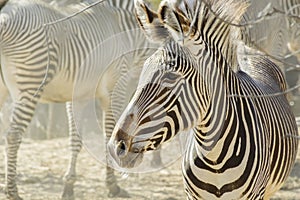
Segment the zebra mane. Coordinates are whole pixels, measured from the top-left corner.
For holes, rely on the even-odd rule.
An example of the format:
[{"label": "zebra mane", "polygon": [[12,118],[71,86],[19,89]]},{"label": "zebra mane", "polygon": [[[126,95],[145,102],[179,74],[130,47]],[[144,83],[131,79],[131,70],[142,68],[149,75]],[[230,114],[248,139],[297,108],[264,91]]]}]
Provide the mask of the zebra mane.
[{"label": "zebra mane", "polygon": [[[236,45],[234,44],[236,40],[241,38],[241,31],[240,22],[247,9],[249,5],[249,3],[244,0],[199,0],[205,4],[203,8],[203,9],[207,9],[210,11],[207,17],[211,17],[216,18],[222,21],[229,26],[230,30],[229,42],[235,47]],[[202,12],[204,11],[200,11],[200,13]]]},{"label": "zebra mane", "polygon": [[227,49],[229,49],[229,52],[225,49],[223,53],[226,55],[225,51],[227,54],[226,58],[232,69],[235,71],[239,68],[238,66],[239,64],[237,58],[237,45],[241,38],[242,37],[241,32],[241,28],[239,25],[241,20],[249,5],[245,0],[200,0],[203,1],[206,5],[206,6],[210,11],[210,15],[214,15],[213,17],[217,18],[227,24],[228,24],[230,30],[230,34],[228,37],[228,45]]},{"label": "zebra mane", "polygon": [[195,13],[197,10],[197,5],[205,4],[204,5],[204,7],[207,7],[215,17],[219,18],[225,21],[230,24],[238,24],[240,21],[243,15],[246,11],[250,3],[246,0],[164,0],[164,2],[168,2],[169,5],[173,5],[174,8],[178,8],[185,16],[189,18],[197,16],[197,13]]},{"label": "zebra mane", "polygon": [[202,1],[206,4],[211,11],[212,12],[219,18],[223,19],[226,22],[232,24],[238,24],[240,21],[243,15],[246,11],[249,5],[246,1],[242,0],[200,0]]}]

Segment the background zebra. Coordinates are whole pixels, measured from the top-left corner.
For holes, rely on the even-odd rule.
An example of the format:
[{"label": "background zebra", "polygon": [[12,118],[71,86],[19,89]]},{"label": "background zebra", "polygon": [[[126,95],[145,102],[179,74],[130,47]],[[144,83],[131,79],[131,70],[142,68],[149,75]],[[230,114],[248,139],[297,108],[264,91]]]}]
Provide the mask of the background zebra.
[{"label": "background zebra", "polygon": [[286,16],[286,21],[288,33],[288,47],[292,54],[292,55],[296,56],[299,62],[300,62],[300,13],[300,0],[281,0],[280,2],[284,12],[287,17]]},{"label": "background zebra", "polygon": [[[243,28],[244,34],[246,35],[245,40],[246,44],[252,47],[257,48],[267,54],[269,54],[273,61],[281,67],[285,74],[289,85],[293,90],[291,94],[292,99],[291,104],[297,103],[299,92],[298,93],[299,76],[299,72],[298,68],[299,64],[299,58],[300,40],[299,35],[300,27],[299,23],[300,5],[300,0],[277,0],[271,1],[267,0],[263,1],[251,1],[249,7],[243,17],[241,24],[246,24]],[[296,104],[293,109],[296,115],[298,116],[299,110]]]},{"label": "background zebra", "polygon": [[161,20],[160,31],[171,35],[171,39],[155,38],[163,42],[163,46],[146,61],[141,75],[137,90],[128,106],[116,125],[109,143],[109,149],[112,157],[119,166],[126,168],[136,167],[142,161],[143,155],[146,151],[154,150],[180,133],[186,130],[193,130],[184,157],[182,167],[186,192],[189,199],[267,199],[279,189],[288,175],[293,165],[297,151],[297,126],[286,97],[283,93],[286,89],[285,79],[278,66],[262,53],[246,46],[240,39],[240,27],[230,25],[239,22],[246,9],[246,4],[236,0],[224,1],[184,1],[180,4],[174,4],[169,1],[163,1],[160,5],[158,13],[151,11],[142,0],[136,0],[136,12],[141,26],[148,37],[158,32],[157,27],[150,24]]},{"label": "background zebra", "polygon": [[[89,3],[81,3],[62,5],[50,5],[47,1],[35,0],[9,0],[1,10],[0,17],[1,75],[3,81],[0,85],[0,107],[10,93],[13,101],[13,108],[8,130],[5,134],[6,144],[6,190],[9,199],[21,199],[18,194],[16,182],[17,174],[16,175],[17,154],[22,136],[32,118],[37,102],[67,102],[67,106],[71,152],[71,156],[68,169],[64,177],[65,184],[63,194],[63,198],[69,199],[73,198],[73,187],[76,177],[75,168],[77,156],[82,146],[81,139],[76,130],[72,112],[71,98],[79,99],[94,97],[94,91],[89,90],[89,83],[93,80],[99,80],[96,95],[100,102],[101,108],[104,112],[106,134],[110,136],[115,118],[112,113],[111,100],[111,92],[117,81],[122,81],[122,86],[126,89],[127,72],[131,70],[138,75],[140,67],[139,61],[144,59],[151,50],[145,48],[149,46],[142,33],[134,30],[137,26],[133,14],[133,1],[108,0],[86,11],[67,20],[58,22],[47,26],[43,25],[71,15],[87,7]],[[101,56],[85,60],[92,53],[110,50],[117,54],[133,46],[142,50],[136,51],[130,59],[122,59],[108,68],[104,65],[109,63],[110,59],[100,60]],[[108,168],[106,181],[110,196],[127,196],[128,194],[120,189],[110,168]],[[123,40],[111,44],[111,48],[102,50],[97,48],[104,40],[120,32],[124,32]],[[127,96],[126,90],[120,90],[118,94],[119,101]],[[72,96],[75,82],[80,86],[75,89],[77,97]],[[98,79],[101,74],[102,79]]]}]

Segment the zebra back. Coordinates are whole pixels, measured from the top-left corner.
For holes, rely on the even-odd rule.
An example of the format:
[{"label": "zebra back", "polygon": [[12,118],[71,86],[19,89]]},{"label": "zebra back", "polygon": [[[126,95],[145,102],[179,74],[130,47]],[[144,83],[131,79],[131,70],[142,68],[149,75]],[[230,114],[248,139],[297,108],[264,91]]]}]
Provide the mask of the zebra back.
[{"label": "zebra back", "polygon": [[[80,67],[89,53],[106,39],[118,33],[134,29],[138,29],[134,16],[132,14],[133,10],[127,10],[117,6],[126,6],[130,7],[130,1],[106,1],[66,20],[60,20],[85,8],[90,4],[85,3],[75,4],[70,4],[62,8],[49,5],[42,1],[34,0],[10,0],[1,12],[1,22],[0,33],[2,53],[7,58],[4,62],[9,65],[13,62],[20,67],[20,77],[23,74],[28,74],[34,69],[39,71],[39,78],[42,73],[47,73],[48,82],[52,79],[55,73],[62,74],[61,79],[67,80],[65,82],[73,82]],[[131,36],[129,32],[124,40],[132,43],[136,39],[138,44],[148,43],[143,39],[137,39],[137,36]],[[92,73],[92,67],[85,71],[85,78],[88,79],[88,73]],[[100,72],[104,71],[106,66],[100,66]],[[114,23],[108,23],[106,22],[114,21]],[[26,56],[30,53],[31,57]],[[32,60],[37,60],[33,63],[32,64]],[[16,52],[11,50],[15,48]],[[94,66],[98,65],[94,62]]]},{"label": "zebra back", "polygon": [[300,1],[298,0],[281,0],[280,2],[284,12],[286,16],[286,20],[288,35],[288,47],[292,54],[296,56],[298,58],[298,62],[300,62],[300,17],[299,19],[300,13]]},{"label": "zebra back", "polygon": [[241,24],[246,24],[242,31],[244,35],[246,44],[252,47],[264,52],[274,58],[278,60],[282,60],[287,52],[288,33],[286,29],[285,16],[279,13],[274,12],[274,8],[280,8],[281,6],[279,0],[271,1],[264,0],[260,1],[250,1],[250,4],[247,10],[242,19]]}]

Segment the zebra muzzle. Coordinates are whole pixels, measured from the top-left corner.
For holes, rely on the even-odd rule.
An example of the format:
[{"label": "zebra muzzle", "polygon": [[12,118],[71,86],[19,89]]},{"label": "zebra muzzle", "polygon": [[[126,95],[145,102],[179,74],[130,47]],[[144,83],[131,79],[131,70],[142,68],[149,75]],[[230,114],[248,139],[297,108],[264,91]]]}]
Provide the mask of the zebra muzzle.
[{"label": "zebra muzzle", "polygon": [[108,144],[108,152],[113,161],[111,163],[113,168],[118,169],[121,167],[123,169],[133,168],[139,165],[141,162],[143,158],[143,153],[136,148],[132,145],[131,140],[131,138],[123,139],[119,139],[121,138],[115,139],[111,138],[111,139]]}]

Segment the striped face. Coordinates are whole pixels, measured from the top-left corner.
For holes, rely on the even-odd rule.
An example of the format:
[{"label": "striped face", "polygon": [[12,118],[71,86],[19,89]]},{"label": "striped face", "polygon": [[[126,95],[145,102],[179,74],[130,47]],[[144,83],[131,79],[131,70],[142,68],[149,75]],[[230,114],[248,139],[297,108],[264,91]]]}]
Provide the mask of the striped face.
[{"label": "striped face", "polygon": [[[159,17],[169,17],[166,10],[162,7],[160,14],[152,11],[146,6],[142,0],[136,0],[135,3],[137,20],[148,39],[163,44],[161,48],[145,62],[138,86],[135,94],[116,125],[108,145],[109,152],[113,159],[120,166],[124,168],[131,168],[137,166],[142,160],[143,152],[154,150],[160,147],[160,145],[168,141],[178,133],[193,128],[198,120],[201,112],[199,112],[199,98],[192,90],[194,84],[201,79],[196,79],[197,73],[194,67],[195,63],[189,51],[178,44],[178,40],[168,29]],[[183,29],[181,27],[175,30]]]},{"label": "striped face", "polygon": [[[190,89],[191,89],[189,79],[195,71],[186,69],[186,65],[190,64],[187,60],[183,60],[184,54],[175,55],[173,52],[177,52],[181,47],[176,44],[176,42],[171,41],[160,49],[146,61],[141,74],[139,84],[137,90],[129,104],[119,120],[113,132],[109,145],[109,150],[115,161],[122,167],[133,167],[141,161],[142,155],[145,151],[149,151],[157,149],[162,143],[166,142],[176,135],[178,132],[189,129],[195,124],[198,117],[193,107],[194,100],[189,99]],[[185,50],[181,49],[182,53]]]}]

